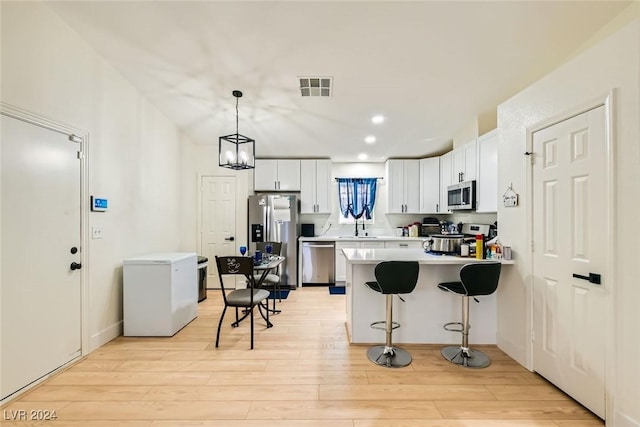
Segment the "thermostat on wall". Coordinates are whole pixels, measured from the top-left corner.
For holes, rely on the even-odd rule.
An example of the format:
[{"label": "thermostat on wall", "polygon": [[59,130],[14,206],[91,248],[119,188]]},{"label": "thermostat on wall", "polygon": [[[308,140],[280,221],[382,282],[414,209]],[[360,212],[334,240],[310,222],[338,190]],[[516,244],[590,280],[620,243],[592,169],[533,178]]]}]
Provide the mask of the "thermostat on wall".
[{"label": "thermostat on wall", "polygon": [[101,212],[106,212],[108,207],[108,200],[105,198],[101,198],[93,196],[91,196],[91,209],[92,211]]}]

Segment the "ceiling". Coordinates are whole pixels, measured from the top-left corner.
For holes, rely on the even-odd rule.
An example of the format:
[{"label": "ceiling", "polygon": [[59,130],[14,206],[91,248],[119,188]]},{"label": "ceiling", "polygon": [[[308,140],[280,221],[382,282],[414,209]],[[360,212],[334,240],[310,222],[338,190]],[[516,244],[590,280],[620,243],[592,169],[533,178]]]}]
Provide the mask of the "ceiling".
[{"label": "ceiling", "polygon": [[[334,161],[358,161],[357,154],[366,153],[369,161],[379,162],[391,157],[417,157],[439,154],[451,148],[451,138],[479,117],[494,116],[498,105],[557,67],[589,38],[627,6],[630,2],[601,1],[531,1],[476,1],[448,1],[296,1],[279,2],[215,1],[95,1],[45,2],[197,144],[218,145],[218,136],[235,133],[235,101],[231,91],[240,89],[244,95],[239,101],[239,133],[255,138],[257,157],[329,157]],[[332,97],[301,97],[298,80],[302,76],[325,76],[333,78]],[[385,115],[385,123],[375,125],[370,120],[375,113]],[[368,134],[378,139],[370,146],[363,141]]]}]

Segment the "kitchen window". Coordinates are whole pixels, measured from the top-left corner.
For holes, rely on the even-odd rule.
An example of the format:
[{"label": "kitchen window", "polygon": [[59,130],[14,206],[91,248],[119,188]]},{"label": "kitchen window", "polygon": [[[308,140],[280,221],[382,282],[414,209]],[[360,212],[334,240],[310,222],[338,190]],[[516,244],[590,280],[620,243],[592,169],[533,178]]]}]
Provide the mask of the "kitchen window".
[{"label": "kitchen window", "polygon": [[375,205],[377,184],[377,178],[337,178],[338,182],[338,191],[340,211],[339,223],[344,224],[352,224],[357,221],[368,223],[373,223],[373,213]]}]

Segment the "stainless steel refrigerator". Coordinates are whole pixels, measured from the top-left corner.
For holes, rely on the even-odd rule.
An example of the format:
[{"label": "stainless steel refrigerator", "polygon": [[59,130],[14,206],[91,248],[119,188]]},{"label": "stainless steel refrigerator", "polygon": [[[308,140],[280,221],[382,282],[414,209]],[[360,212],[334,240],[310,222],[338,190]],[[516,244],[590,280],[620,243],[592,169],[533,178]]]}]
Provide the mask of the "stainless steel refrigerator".
[{"label": "stainless steel refrigerator", "polygon": [[282,287],[296,288],[297,284],[297,239],[300,233],[300,227],[298,223],[299,209],[299,195],[291,193],[272,193],[249,196],[248,203],[248,234],[249,238],[248,247],[250,252],[254,253],[256,246],[256,242],[282,242],[281,254],[287,258],[280,266],[277,272],[280,276]]}]

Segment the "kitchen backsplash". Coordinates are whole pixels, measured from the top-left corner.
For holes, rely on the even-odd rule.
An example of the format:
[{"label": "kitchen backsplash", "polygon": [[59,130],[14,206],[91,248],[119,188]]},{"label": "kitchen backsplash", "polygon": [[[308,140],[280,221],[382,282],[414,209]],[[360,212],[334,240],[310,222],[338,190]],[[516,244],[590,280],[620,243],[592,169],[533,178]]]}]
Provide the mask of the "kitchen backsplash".
[{"label": "kitchen backsplash", "polygon": [[[447,220],[457,224],[458,222],[469,223],[492,224],[496,221],[497,214],[493,213],[484,213],[466,212],[464,213],[456,213],[445,215],[437,215],[429,214],[419,215],[397,214],[384,214],[376,216],[374,224],[366,224],[365,229],[370,235],[379,236],[388,236],[395,235],[395,229],[416,222],[422,223],[423,217],[435,217],[441,220]],[[338,213],[329,215],[312,214],[300,215],[300,223],[313,223],[315,226],[315,235],[336,236],[353,235],[356,227],[352,224],[339,224]],[[362,230],[362,225],[359,224],[357,229]]]}]

